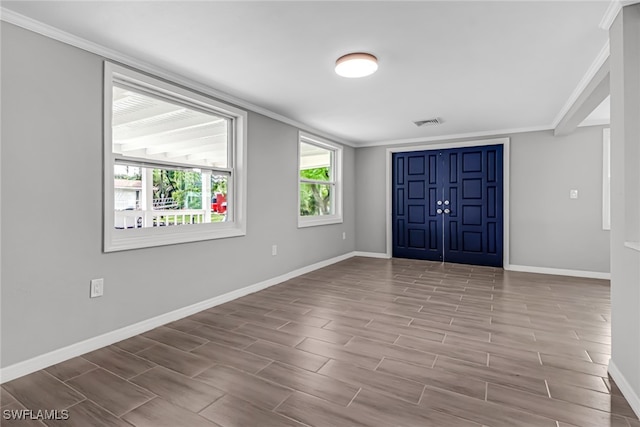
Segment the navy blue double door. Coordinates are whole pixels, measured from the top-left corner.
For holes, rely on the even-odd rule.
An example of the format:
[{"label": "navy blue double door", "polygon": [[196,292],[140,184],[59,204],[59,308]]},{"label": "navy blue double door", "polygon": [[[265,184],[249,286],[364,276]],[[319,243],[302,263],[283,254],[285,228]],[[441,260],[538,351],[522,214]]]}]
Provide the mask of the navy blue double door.
[{"label": "navy blue double door", "polygon": [[486,146],[400,153],[393,154],[393,194],[392,199],[393,257],[419,259],[501,267],[503,262],[503,145]]}]

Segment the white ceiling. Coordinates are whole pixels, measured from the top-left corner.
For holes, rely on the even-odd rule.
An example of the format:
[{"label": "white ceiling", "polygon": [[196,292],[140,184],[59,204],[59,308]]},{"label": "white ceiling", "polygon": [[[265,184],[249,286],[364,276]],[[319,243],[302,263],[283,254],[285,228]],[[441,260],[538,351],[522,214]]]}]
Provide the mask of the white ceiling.
[{"label": "white ceiling", "polygon": [[[157,1],[153,2],[91,1],[2,1],[3,7],[64,31],[222,91],[355,144],[361,144],[465,134],[477,134],[550,127],[607,41],[609,34],[598,26],[608,6],[608,1],[411,1],[221,2]],[[344,79],[332,71],[337,57],[353,51],[371,52],[379,58],[379,72],[362,79]],[[444,125],[417,128],[412,121],[441,117]]]}]

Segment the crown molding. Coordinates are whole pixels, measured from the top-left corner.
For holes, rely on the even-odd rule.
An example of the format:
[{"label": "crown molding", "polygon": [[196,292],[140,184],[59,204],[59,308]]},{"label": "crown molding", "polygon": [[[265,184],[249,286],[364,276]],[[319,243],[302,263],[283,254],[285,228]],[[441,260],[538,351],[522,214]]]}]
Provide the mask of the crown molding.
[{"label": "crown molding", "polygon": [[[607,41],[594,60],[562,108],[557,115],[553,123],[553,129],[557,128],[560,123],[595,76],[609,56],[610,50],[609,42]],[[627,1],[611,0],[604,14],[598,28],[608,31],[622,7],[633,2]]]},{"label": "crown molding", "polygon": [[578,127],[601,126],[606,126],[610,125],[610,120],[608,119],[590,119],[583,121],[580,125],[579,123]]},{"label": "crown molding", "polygon": [[599,25],[600,28],[608,31],[613,23],[618,14],[623,7],[639,3],[639,0],[612,0],[609,5],[603,16]]},{"label": "crown molding", "polygon": [[614,0],[610,2],[608,7],[603,16],[599,25],[599,28],[608,31],[613,23],[613,22],[620,11],[622,7],[622,5],[618,0]]},{"label": "crown molding", "polygon": [[[335,142],[354,148],[410,144],[472,138],[547,130],[553,130],[590,81],[602,64],[609,57],[609,42],[606,43],[552,124],[547,126],[538,126],[444,135],[439,136],[365,142],[359,142],[343,139],[239,98],[160,67],[74,35],[10,10],[4,7],[0,7],[0,20],[100,56],[107,60],[113,61],[136,69],[164,79],[220,100],[265,116]],[[612,15],[611,23],[622,6],[633,3],[635,1],[612,1],[601,23],[601,27],[607,15]]]},{"label": "crown molding", "polygon": [[551,128],[555,129],[563,118],[574,104],[598,72],[609,56],[609,41],[607,41],[598,54],[576,87],[573,92],[557,115],[552,124]]},{"label": "crown molding", "polygon": [[358,146],[354,142],[343,139],[322,131],[239,98],[225,92],[214,89],[209,86],[157,66],[149,62],[143,61],[96,43],[87,40],[18,13],[4,7],[0,7],[0,20],[39,34],[52,39],[75,47],[100,56],[107,60],[113,61],[136,69],[180,85],[217,99],[268,117],[281,122],[341,144],[353,147]]},{"label": "crown molding", "polygon": [[392,140],[385,140],[367,143],[361,143],[356,145],[357,148],[366,147],[388,146],[399,145],[404,145],[424,143],[430,143],[443,141],[460,140],[482,137],[508,135],[519,133],[554,130],[552,126],[535,126],[534,127],[518,128],[494,130],[486,131],[444,135],[429,137],[423,137]]}]

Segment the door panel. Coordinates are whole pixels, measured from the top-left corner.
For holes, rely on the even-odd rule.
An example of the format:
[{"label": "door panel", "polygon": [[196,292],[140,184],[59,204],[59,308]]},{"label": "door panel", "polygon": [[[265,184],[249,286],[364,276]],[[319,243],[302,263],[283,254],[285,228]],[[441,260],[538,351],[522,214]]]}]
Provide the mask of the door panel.
[{"label": "door panel", "polygon": [[439,179],[439,152],[417,152],[415,153],[398,153],[393,155],[393,192],[392,199],[393,213],[392,217],[393,225],[393,256],[399,257],[442,261],[442,216],[436,213],[436,202],[442,190]]},{"label": "door panel", "polygon": [[445,200],[449,200],[451,213],[443,215],[445,231],[444,261],[478,265],[502,266],[503,227],[502,218],[503,205],[502,170],[503,163],[501,145],[443,150],[444,165],[447,170],[444,176],[447,178],[443,184]]},{"label": "door panel", "polygon": [[[502,218],[503,206],[503,189],[502,184],[503,168],[502,145],[402,153],[394,153],[393,160],[392,220],[393,224],[393,256],[481,265],[502,266],[503,226]],[[437,213],[438,209],[442,209],[443,213]]]}]

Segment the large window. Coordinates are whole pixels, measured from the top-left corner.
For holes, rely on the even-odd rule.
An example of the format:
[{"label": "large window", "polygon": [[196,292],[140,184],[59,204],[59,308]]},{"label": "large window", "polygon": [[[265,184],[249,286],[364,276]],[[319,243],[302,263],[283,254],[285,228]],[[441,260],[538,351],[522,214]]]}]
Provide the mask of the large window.
[{"label": "large window", "polygon": [[104,251],[113,251],[234,236],[245,235],[245,150],[244,139],[247,113],[198,94],[116,65],[105,63],[105,196]]},{"label": "large window", "polygon": [[342,150],[340,146],[316,137],[301,132],[299,139],[299,165],[298,169],[299,191],[299,219],[298,223],[300,227],[338,223],[342,222],[341,160]]}]

